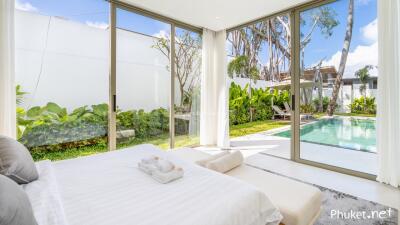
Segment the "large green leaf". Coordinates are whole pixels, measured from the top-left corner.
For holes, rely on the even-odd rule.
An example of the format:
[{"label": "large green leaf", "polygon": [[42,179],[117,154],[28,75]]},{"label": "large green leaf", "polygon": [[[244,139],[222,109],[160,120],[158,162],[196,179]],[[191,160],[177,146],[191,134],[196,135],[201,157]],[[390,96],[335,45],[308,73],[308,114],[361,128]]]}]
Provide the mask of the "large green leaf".
[{"label": "large green leaf", "polygon": [[40,116],[40,115],[42,111],[41,107],[37,106],[30,108],[27,112],[27,116],[31,118],[34,118]]}]

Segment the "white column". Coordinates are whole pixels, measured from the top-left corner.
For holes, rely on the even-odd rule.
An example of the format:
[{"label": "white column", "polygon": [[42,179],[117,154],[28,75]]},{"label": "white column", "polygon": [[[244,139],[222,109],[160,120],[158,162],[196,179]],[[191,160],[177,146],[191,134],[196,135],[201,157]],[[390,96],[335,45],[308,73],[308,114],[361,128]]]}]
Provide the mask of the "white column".
[{"label": "white column", "polygon": [[202,61],[201,106],[200,133],[200,145],[216,146],[224,148],[229,146],[229,117],[228,100],[227,73],[226,68],[227,64],[225,47],[226,39],[226,32],[224,31],[215,32],[210,30],[205,29],[203,30]]},{"label": "white column", "polygon": [[16,105],[14,69],[14,4],[14,0],[1,0],[0,3],[0,134],[15,138],[16,136]]},{"label": "white column", "polygon": [[378,29],[379,51],[379,58],[378,67],[379,71],[378,86],[378,94],[377,99],[378,103],[377,110],[377,147],[379,162],[379,168],[377,180],[381,182],[389,184],[396,187],[400,186],[400,94],[400,47],[399,43],[400,39],[400,0],[378,0]]}]

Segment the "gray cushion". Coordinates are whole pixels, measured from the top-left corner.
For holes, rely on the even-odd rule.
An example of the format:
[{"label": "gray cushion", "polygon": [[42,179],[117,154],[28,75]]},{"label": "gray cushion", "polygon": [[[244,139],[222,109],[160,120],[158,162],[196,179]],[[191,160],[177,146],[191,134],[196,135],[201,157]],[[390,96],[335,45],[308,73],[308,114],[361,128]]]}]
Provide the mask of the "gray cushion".
[{"label": "gray cushion", "polygon": [[31,204],[27,195],[20,186],[10,179],[0,174],[0,225],[37,225],[33,212]]},{"label": "gray cushion", "polygon": [[19,184],[25,184],[38,179],[38,173],[35,165],[31,155],[26,147],[17,141],[8,137],[0,135],[0,174],[4,175],[10,178]]}]

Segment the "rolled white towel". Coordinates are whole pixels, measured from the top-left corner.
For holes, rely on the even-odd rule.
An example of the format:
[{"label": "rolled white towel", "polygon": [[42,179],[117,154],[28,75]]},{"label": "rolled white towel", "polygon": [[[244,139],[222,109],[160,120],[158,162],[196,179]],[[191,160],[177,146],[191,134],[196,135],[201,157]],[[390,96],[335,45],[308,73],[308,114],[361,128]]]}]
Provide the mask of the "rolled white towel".
[{"label": "rolled white towel", "polygon": [[219,172],[224,173],[236,167],[240,166],[243,162],[243,156],[241,152],[239,151],[237,151],[230,154],[228,154],[217,159],[208,163],[207,163],[206,167],[215,171]]},{"label": "rolled white towel", "polygon": [[167,160],[163,159],[159,159],[156,163],[155,166],[156,164],[157,169],[161,172],[165,173],[169,172],[175,168],[175,165],[171,162]]},{"label": "rolled white towel", "polygon": [[207,164],[212,161],[229,154],[229,152],[227,151],[223,151],[223,152],[213,155],[210,156],[204,159],[196,161],[196,165],[197,164],[203,167],[206,167]]},{"label": "rolled white towel", "polygon": [[157,166],[155,164],[147,163],[139,162],[138,164],[138,168],[142,171],[150,175],[152,175],[153,172],[158,170]]},{"label": "rolled white towel", "polygon": [[183,169],[181,168],[175,168],[169,172],[165,173],[158,171],[154,171],[152,175],[153,179],[154,179],[160,183],[165,184],[183,177],[184,173]]}]

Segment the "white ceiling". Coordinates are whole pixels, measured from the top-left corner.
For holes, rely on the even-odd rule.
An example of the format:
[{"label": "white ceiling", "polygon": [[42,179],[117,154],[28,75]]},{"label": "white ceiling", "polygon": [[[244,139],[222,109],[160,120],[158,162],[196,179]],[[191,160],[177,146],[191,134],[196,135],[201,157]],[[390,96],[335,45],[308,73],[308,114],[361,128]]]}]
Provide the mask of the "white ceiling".
[{"label": "white ceiling", "polygon": [[216,31],[233,27],[280,11],[300,4],[311,0],[122,0],[125,2],[130,4],[167,17],[199,27],[207,28]]}]

